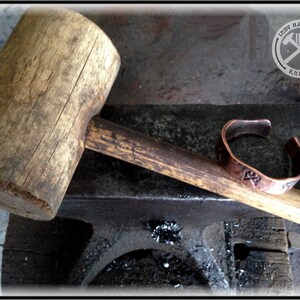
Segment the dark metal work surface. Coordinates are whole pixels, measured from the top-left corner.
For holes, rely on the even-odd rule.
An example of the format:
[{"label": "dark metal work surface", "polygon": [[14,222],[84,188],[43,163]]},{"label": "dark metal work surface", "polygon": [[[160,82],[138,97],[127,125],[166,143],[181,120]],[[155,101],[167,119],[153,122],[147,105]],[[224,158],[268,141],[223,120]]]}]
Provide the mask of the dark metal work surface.
[{"label": "dark metal work surface", "polygon": [[[267,174],[276,178],[287,176],[290,169],[288,157],[283,151],[284,144],[290,137],[300,135],[300,105],[252,105],[216,106],[205,105],[201,106],[194,105],[180,106],[142,106],[105,106],[101,114],[102,117],[163,140],[215,159],[215,146],[222,128],[227,121],[235,118],[246,119],[268,118],[272,123],[271,137],[267,139],[252,137],[243,137],[238,142],[232,144],[232,151],[241,159]],[[60,212],[62,212],[69,199],[83,196],[93,198],[121,198],[150,199],[195,200],[224,199],[224,198],[166,177],[115,159],[90,151],[86,150],[77,168],[68,190]]]},{"label": "dark metal work surface", "polygon": [[[11,216],[3,257],[3,291],[9,291],[11,283],[22,284],[65,284],[85,286],[88,292],[97,287],[104,293],[117,293],[118,289],[127,294],[125,288],[141,288],[141,295],[149,288],[167,289],[167,293],[204,294],[245,294],[255,292],[256,287],[269,288],[261,293],[276,294],[291,293],[293,289],[292,276],[287,251],[288,247],[283,220],[240,203],[177,181],[124,162],[90,151],[86,150],[78,166],[56,219],[45,224],[45,232],[53,233],[62,217],[82,221],[82,230],[77,230],[82,243],[87,243],[86,248],[68,233],[68,226],[62,226],[61,230],[66,232],[53,237],[53,246],[51,251],[39,246],[39,234],[24,236],[31,245],[21,246],[20,241],[17,248],[14,239],[21,239],[22,232],[31,232],[31,226],[39,228],[39,222]],[[231,144],[233,151],[242,159],[271,176],[286,176],[290,170],[289,158],[283,154],[283,146],[291,135],[300,136],[300,107],[296,105],[241,105],[230,106],[191,105],[181,106],[106,106],[101,113],[101,117],[199,153],[214,159],[216,141],[224,124],[230,119],[239,118],[253,119],[269,118],[273,125],[270,140],[263,140],[252,137],[245,137]],[[63,246],[61,237],[65,238],[65,243],[77,250],[77,261],[72,257],[65,261],[54,257],[56,252],[65,255],[69,248]],[[14,265],[14,271],[10,270],[10,258],[19,250],[19,263]],[[42,269],[55,263],[55,267],[50,269],[48,276],[38,276]],[[15,275],[26,274],[27,269],[36,270],[35,277]],[[37,252],[46,254],[40,256],[40,266],[34,257]],[[63,272],[59,278],[54,277],[55,272]],[[16,276],[13,282],[10,276]]]},{"label": "dark metal work surface", "polygon": [[[132,165],[90,151],[86,151],[77,169],[60,210],[58,216],[76,218],[93,223],[94,233],[89,245],[75,267],[69,278],[71,283],[87,285],[114,259],[128,253],[142,249],[156,249],[164,252],[171,252],[179,258],[189,255],[191,265],[196,265],[202,277],[209,282],[208,286],[214,290],[226,290],[232,286],[231,269],[219,271],[220,266],[207,250],[207,240],[214,240],[216,235],[207,238],[203,233],[208,226],[225,220],[242,219],[269,215],[263,212],[220,196],[185,184]],[[286,176],[290,168],[288,159],[283,152],[283,145],[290,136],[300,134],[299,119],[300,107],[295,105],[285,106],[281,105],[241,106],[237,105],[224,107],[216,106],[106,106],[102,112],[102,117],[131,128],[202,154],[214,158],[215,144],[223,125],[229,120],[235,118],[247,119],[268,118],[274,124],[270,140],[258,140],[250,136],[232,145],[232,150],[246,161],[274,177]],[[178,221],[183,226],[182,233],[183,239],[173,246],[156,243],[147,229],[146,223],[151,220],[163,220]],[[218,254],[229,258],[227,251],[232,254],[233,249],[227,249],[220,245],[221,250]],[[215,240],[212,244],[218,244]]]}]

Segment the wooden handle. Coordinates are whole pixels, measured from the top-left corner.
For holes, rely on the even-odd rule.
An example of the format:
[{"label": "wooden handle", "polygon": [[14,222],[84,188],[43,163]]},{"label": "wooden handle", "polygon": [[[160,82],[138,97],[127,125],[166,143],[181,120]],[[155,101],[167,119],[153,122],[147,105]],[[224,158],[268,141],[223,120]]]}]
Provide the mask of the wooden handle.
[{"label": "wooden handle", "polygon": [[210,191],[235,200],[278,216],[300,224],[300,190],[292,189],[287,193],[280,195],[271,195],[249,188],[232,178],[216,161],[164,142],[158,140],[97,117],[94,117],[90,122],[86,134],[85,147],[92,150],[111,156],[187,183]]}]

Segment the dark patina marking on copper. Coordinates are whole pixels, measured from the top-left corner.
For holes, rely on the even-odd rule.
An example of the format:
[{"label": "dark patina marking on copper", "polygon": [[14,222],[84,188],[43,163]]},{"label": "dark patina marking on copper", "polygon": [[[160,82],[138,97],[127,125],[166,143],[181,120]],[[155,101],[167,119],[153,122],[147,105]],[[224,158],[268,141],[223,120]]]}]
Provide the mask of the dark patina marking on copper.
[{"label": "dark patina marking on copper", "polygon": [[251,183],[256,186],[261,179],[261,177],[256,174],[256,173],[251,170],[248,170],[244,172],[244,176],[243,180],[250,180]]}]

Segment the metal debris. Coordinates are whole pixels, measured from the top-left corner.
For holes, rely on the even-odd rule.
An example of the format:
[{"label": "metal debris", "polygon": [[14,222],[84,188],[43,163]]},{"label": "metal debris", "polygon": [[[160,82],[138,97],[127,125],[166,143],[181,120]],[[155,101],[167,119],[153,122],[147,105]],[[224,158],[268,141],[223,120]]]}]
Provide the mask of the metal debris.
[{"label": "metal debris", "polygon": [[181,237],[180,233],[183,227],[176,222],[174,221],[163,220],[159,221],[152,220],[147,222],[147,228],[151,233],[151,237],[158,243],[173,244],[181,239]]},{"label": "metal debris", "polygon": [[125,254],[117,258],[115,262],[111,262],[108,266],[101,271],[91,283],[91,285],[97,285],[103,287],[110,287],[114,286],[119,287],[140,287],[153,288],[158,287],[175,288],[179,290],[183,290],[191,288],[199,288],[208,287],[208,282],[205,275],[204,276],[202,267],[187,264],[185,260],[182,260],[170,252],[162,252],[158,250],[145,249],[147,250],[136,250]]}]

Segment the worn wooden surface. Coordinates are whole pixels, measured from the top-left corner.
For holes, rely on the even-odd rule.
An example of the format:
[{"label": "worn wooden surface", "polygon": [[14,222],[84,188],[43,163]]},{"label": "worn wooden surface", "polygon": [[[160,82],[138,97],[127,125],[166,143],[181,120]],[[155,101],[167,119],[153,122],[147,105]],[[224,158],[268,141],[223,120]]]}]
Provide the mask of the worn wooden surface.
[{"label": "worn wooden surface", "polygon": [[5,286],[9,285],[13,286],[18,285],[27,285],[33,288],[43,284],[52,285],[65,283],[68,273],[76,260],[80,256],[90,237],[92,232],[92,228],[90,224],[81,221],[56,218],[49,222],[41,222],[20,217],[11,214],[8,232],[5,243],[3,253],[3,262],[2,283],[5,292]]},{"label": "worn wooden surface", "polygon": [[89,124],[86,137],[86,148],[97,151],[137,165],[210,191],[265,211],[300,224],[300,190],[293,189],[286,193],[281,195],[271,195],[249,188],[232,178],[216,161],[160,141],[122,127],[113,123],[100,118],[96,116]]},{"label": "worn wooden surface", "polygon": [[225,278],[229,283],[231,289],[235,290],[237,295],[249,295],[253,296],[262,295],[293,295],[294,290],[297,286],[293,283],[292,274],[292,266],[288,252],[287,232],[283,219],[275,217],[258,217],[254,218],[242,218],[213,224],[204,229],[204,236],[206,241],[211,250],[212,255],[217,262],[224,273]]},{"label": "worn wooden surface", "polygon": [[[195,237],[195,232],[203,231],[201,227],[184,227],[182,235],[186,238],[187,245],[183,242],[182,246],[189,255],[183,256],[181,263],[175,265],[173,258],[169,262],[170,266],[166,268],[159,262],[160,272],[173,270],[175,274],[181,269],[183,277],[174,282],[167,273],[160,278],[159,274],[148,272],[151,267],[151,260],[156,257],[145,238],[149,232],[145,229],[141,231],[140,227],[132,228],[133,232],[128,235],[128,228],[120,232],[114,230],[119,226],[124,227],[118,218],[111,218],[112,226],[95,227],[88,223],[74,220],[57,218],[50,222],[39,222],[18,217],[12,215],[4,248],[3,271],[3,293],[21,290],[27,287],[40,290],[41,285],[52,286],[57,292],[60,285],[65,285],[71,268],[77,262],[79,257],[94,262],[93,257],[98,262],[107,258],[102,251],[108,248],[113,251],[108,266],[115,267],[120,266],[116,274],[107,268],[100,272],[93,283],[97,284],[98,276],[102,277],[102,283],[96,286],[98,294],[105,292],[105,286],[109,289],[119,289],[124,292],[124,287],[140,288],[142,293],[155,286],[160,288],[167,283],[176,291],[173,286],[178,282],[183,281],[184,289],[180,291],[188,294],[187,286],[191,285],[203,292],[203,285],[193,280],[193,272],[182,269],[196,252],[200,261],[205,262],[207,258],[210,266],[208,277],[210,284],[215,280],[224,278],[228,283],[229,287],[218,286],[217,294],[226,295],[230,290],[232,295],[293,295],[293,289],[298,287],[292,282],[291,266],[287,251],[286,232],[282,218],[264,217],[234,220],[212,224],[202,232],[207,242],[202,246],[200,236]],[[132,247],[132,237],[136,239],[135,243],[141,243],[147,251],[151,251],[147,261],[141,262],[141,265],[133,262],[130,258],[135,258],[134,252],[127,252],[127,247]],[[180,253],[178,246],[172,245],[167,248],[162,244],[157,244],[156,248],[164,253],[174,257]],[[192,260],[198,273],[197,278],[203,275],[201,265]],[[214,273],[215,269],[210,267],[214,260],[218,264],[220,274],[219,277]],[[125,251],[127,255],[119,257],[114,241],[119,245],[121,251]],[[195,239],[197,242],[195,248],[186,246]],[[98,233],[98,239],[90,238],[93,231]],[[237,245],[245,245],[248,251],[244,251]],[[207,249],[208,257],[202,251],[203,246]],[[91,252],[82,252],[87,247]],[[136,260],[142,258],[137,255]],[[86,271],[80,268],[80,272]]]},{"label": "worn wooden surface", "polygon": [[83,139],[86,126],[91,117],[100,111],[115,79],[120,63],[119,55],[110,40],[99,27],[78,13],[62,9],[29,9],[21,19],[0,55],[1,64],[0,69],[0,206],[12,212],[36,219],[49,219],[54,217],[60,204],[84,149]]},{"label": "worn wooden surface", "polygon": [[[276,294],[292,295],[294,286],[292,279],[292,271],[288,253],[288,248],[287,233],[283,219],[277,218],[265,218],[258,218],[238,220],[228,223],[232,228],[232,244],[236,247],[235,256],[235,282],[237,290],[241,295],[256,295],[265,294],[278,295]],[[247,252],[236,246],[242,244],[246,246]]]}]

